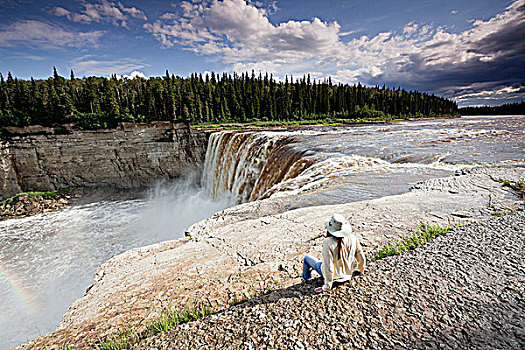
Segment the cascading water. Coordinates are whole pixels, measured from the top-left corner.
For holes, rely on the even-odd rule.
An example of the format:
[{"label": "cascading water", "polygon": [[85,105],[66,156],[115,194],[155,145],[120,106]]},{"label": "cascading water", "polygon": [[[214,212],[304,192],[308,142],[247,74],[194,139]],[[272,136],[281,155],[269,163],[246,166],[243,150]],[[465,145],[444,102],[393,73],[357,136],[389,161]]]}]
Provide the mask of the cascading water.
[{"label": "cascading water", "polygon": [[325,127],[295,132],[218,132],[210,136],[202,179],[197,174],[153,188],[148,199],[99,202],[26,218],[0,222],[0,341],[1,350],[54,329],[69,305],[83,294],[92,281],[95,269],[110,257],[132,248],[181,237],[189,225],[233,204],[271,197],[289,201],[282,208],[291,209],[303,206],[344,203],[406,192],[410,185],[425,179],[451,175],[458,169],[482,163],[506,161],[523,161],[525,145],[525,118],[521,116],[505,117],[474,117],[448,120],[407,122],[346,128]]},{"label": "cascading water", "polygon": [[286,133],[252,132],[220,132],[210,135],[203,175],[203,182],[206,188],[210,190],[212,198],[220,198],[225,193],[231,193],[241,203],[263,198],[269,189],[280,182],[295,177],[312,164],[312,160],[304,156],[306,152],[297,150],[289,145],[294,140]]},{"label": "cascading water", "polygon": [[260,199],[303,194],[310,196],[309,200],[294,198],[288,208],[312,205],[341,203],[375,198],[405,192],[415,183],[430,178],[447,176],[462,168],[475,166],[483,162],[511,160],[523,160],[524,135],[521,130],[525,119],[521,116],[503,117],[477,117],[442,120],[427,120],[345,128],[318,127],[312,130],[289,132],[224,132],[212,134],[209,142],[203,181],[216,199],[227,193],[231,193],[239,203]]},{"label": "cascading water", "polygon": [[109,258],[130,249],[172,239],[183,237],[186,227],[236,203],[227,196],[212,201],[207,190],[198,185],[198,174],[192,173],[171,183],[159,184],[150,190],[148,198],[122,201],[105,201],[69,208],[59,212],[47,213],[25,218],[0,221],[0,306],[0,349],[6,349],[55,329],[61,318],[73,301],[81,297],[92,282],[96,269]]}]

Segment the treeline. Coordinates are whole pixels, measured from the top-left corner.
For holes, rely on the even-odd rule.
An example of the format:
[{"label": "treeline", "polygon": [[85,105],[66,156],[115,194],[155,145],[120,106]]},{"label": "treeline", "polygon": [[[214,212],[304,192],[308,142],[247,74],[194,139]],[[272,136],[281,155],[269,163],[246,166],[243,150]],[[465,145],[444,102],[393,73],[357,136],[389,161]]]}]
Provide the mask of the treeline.
[{"label": "treeline", "polygon": [[520,103],[511,103],[505,104],[498,106],[492,106],[468,107],[460,108],[459,111],[461,115],[525,115],[525,102],[521,101]]},{"label": "treeline", "polygon": [[240,74],[210,74],[205,76],[193,74],[188,78],[171,75],[167,71],[164,77],[124,79],[99,77],[76,78],[72,70],[69,80],[61,77],[54,68],[53,76],[44,80],[23,80],[15,78],[9,72],[6,79],[0,73],[0,126],[24,126],[33,124],[52,126],[74,122],[79,128],[98,128],[113,127],[120,121],[147,122],[159,120],[182,121],[192,124],[201,123],[302,120],[307,119],[342,118],[428,117],[458,114],[457,104],[453,101],[424,93],[384,87],[365,87],[360,84],[354,85],[333,84],[330,78],[320,81],[311,80],[309,75],[297,80],[287,76],[285,81],[277,81],[270,75]]}]

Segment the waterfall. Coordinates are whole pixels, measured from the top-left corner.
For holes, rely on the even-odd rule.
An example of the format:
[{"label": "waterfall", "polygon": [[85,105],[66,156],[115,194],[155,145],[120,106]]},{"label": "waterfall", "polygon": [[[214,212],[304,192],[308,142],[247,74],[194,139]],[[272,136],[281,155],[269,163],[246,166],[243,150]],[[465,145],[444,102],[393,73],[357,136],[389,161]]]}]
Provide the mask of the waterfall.
[{"label": "waterfall", "polygon": [[209,140],[204,167],[202,183],[210,192],[212,198],[218,199],[225,193],[231,193],[240,203],[268,197],[271,193],[271,188],[281,182],[296,176],[311,165],[313,161],[304,156],[304,152],[295,150],[291,145],[294,138],[283,133],[257,132],[233,132],[218,132],[211,135]]}]

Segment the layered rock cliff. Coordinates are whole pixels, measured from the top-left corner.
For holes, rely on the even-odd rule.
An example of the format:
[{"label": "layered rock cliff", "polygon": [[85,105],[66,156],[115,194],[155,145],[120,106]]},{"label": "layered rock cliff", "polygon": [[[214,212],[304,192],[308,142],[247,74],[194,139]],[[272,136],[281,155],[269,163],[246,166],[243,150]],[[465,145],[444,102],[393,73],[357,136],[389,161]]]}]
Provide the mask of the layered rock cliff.
[{"label": "layered rock cliff", "polygon": [[194,130],[183,124],[174,124],[170,122],[157,122],[150,124],[133,124],[123,123],[116,129],[82,131],[76,130],[57,130],[50,128],[9,128],[10,137],[0,143],[0,198],[5,198],[19,192],[32,190],[47,191],[68,187],[87,186],[110,186],[120,188],[134,188],[146,186],[159,179],[173,179],[192,168],[201,168],[205,158],[208,134]]}]

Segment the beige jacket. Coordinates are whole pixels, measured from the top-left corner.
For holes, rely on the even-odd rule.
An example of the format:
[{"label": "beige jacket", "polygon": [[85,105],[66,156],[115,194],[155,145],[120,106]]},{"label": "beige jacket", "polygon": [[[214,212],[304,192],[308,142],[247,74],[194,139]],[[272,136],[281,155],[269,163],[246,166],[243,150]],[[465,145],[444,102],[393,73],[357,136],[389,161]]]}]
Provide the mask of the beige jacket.
[{"label": "beige jacket", "polygon": [[322,253],[323,259],[322,270],[324,281],[323,290],[325,291],[331,289],[333,282],[343,282],[351,279],[352,275],[355,270],[355,263],[357,259],[357,270],[362,273],[366,262],[363,250],[355,235],[351,234],[341,239],[343,239],[341,259],[339,257],[337,250],[337,239],[330,236],[324,239]]}]

